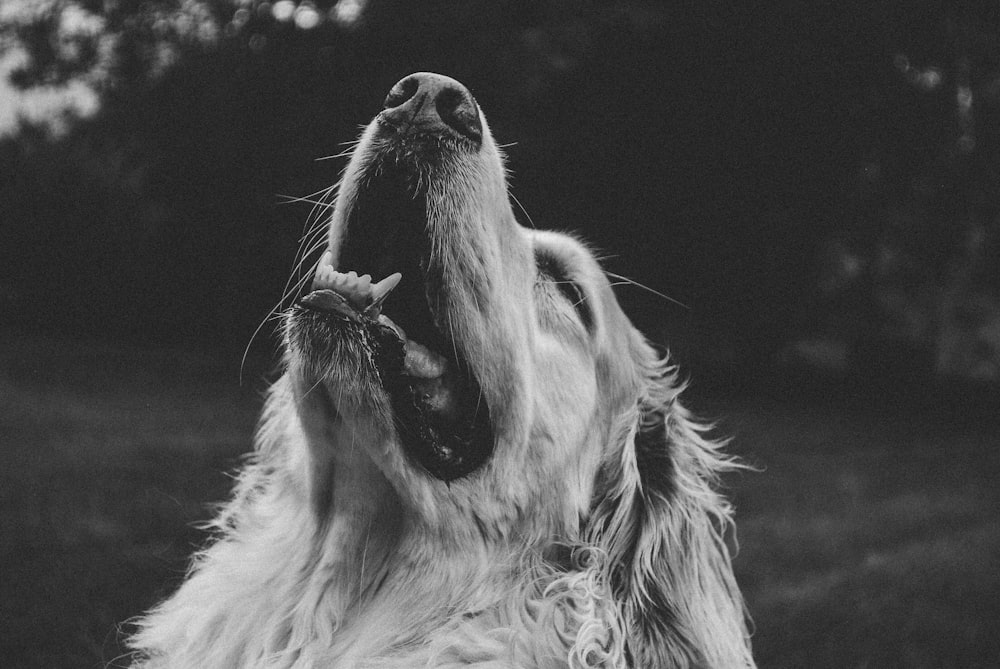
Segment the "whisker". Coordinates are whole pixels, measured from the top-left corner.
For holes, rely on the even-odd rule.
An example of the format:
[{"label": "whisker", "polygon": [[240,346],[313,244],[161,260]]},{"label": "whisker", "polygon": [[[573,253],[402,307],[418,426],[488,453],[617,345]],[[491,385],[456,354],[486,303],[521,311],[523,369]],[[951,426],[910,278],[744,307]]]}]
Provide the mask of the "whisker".
[{"label": "whisker", "polygon": [[353,145],[339,153],[320,157],[313,159],[317,162],[335,159],[345,158],[351,156],[355,147]]},{"label": "whisker", "polygon": [[310,230],[298,240],[300,247],[298,254],[304,258],[297,258],[293,270],[301,269],[300,265],[305,261],[305,257],[313,253],[318,249],[326,245],[326,231],[325,226],[320,225]]},{"label": "whisker", "polygon": [[249,351],[258,335],[267,323],[275,317],[275,308],[273,308],[260,322],[252,334],[244,350],[241,360],[239,371],[238,383],[242,388],[243,384],[243,375],[245,370],[245,366]]},{"label": "whisker", "polygon": [[336,154],[321,157],[314,159],[317,161],[322,161],[347,157],[349,157],[353,151],[361,141],[360,137],[356,139],[340,142],[339,146],[345,147],[344,150]]},{"label": "whisker", "polygon": [[280,301],[276,307],[279,307],[291,298],[304,287],[305,283],[311,279],[313,274],[311,271],[307,273],[300,273],[297,280],[292,283],[290,283],[287,289],[283,294]]},{"label": "whisker", "polygon": [[292,285],[286,284],[286,291],[282,296],[277,303],[274,304],[257,326],[249,339],[242,355],[239,372],[239,385],[242,386],[243,382],[243,375],[247,358],[250,350],[257,337],[268,323],[275,322],[280,322],[284,314],[282,306],[291,294],[301,289],[308,276],[301,278]]},{"label": "whisker", "polygon": [[289,201],[293,202],[301,200],[308,201],[306,198],[322,197],[329,194],[334,187],[331,185],[304,196],[292,196],[281,194],[277,194],[277,197],[281,198],[285,198]]},{"label": "whisker", "polygon": [[[335,185],[306,197],[310,197],[319,194],[319,203],[315,202],[303,226],[303,233],[300,239],[300,244],[293,262],[292,277],[297,273],[301,274],[302,266],[310,253],[314,250],[313,246],[315,238],[325,230],[325,221],[321,215],[324,209],[331,207],[324,200],[331,197],[338,187]],[[286,290],[289,285],[286,283]]]},{"label": "whisker", "polygon": [[327,232],[325,224],[318,224],[311,229],[299,239],[300,248],[298,253],[301,257],[296,259],[296,265],[295,269],[301,270],[301,264],[305,262],[305,258],[318,249],[326,245],[326,234]]},{"label": "whisker", "polygon": [[308,203],[324,209],[332,209],[336,206],[332,203],[317,199],[313,199],[312,196],[304,196],[300,197],[281,195],[279,193],[278,197],[283,199],[278,204]]},{"label": "whisker", "polygon": [[631,285],[647,291],[662,298],[667,301],[677,305],[687,310],[692,309],[682,302],[663,293],[631,279],[627,277],[608,271],[604,272],[609,276],[619,280],[610,284],[613,286],[622,285]]},{"label": "whisker", "polygon": [[303,273],[308,258],[321,249],[325,243],[326,222],[320,213],[334,206],[326,201],[336,190],[337,184],[304,197],[296,198],[288,196],[278,196],[288,198],[288,202],[311,202],[313,206],[303,225],[303,229],[292,265],[292,269],[282,291],[281,297],[262,319],[252,334],[244,350],[240,365],[239,382],[242,386],[246,361],[250,350],[265,325],[280,319],[283,306],[295,294],[299,292],[312,273]]},{"label": "whisker", "polygon": [[538,228],[534,223],[530,215],[518,199],[513,193],[508,191],[509,196],[515,203],[526,218],[531,228],[536,229]]},{"label": "whisker", "polygon": [[282,296],[276,306],[280,307],[299,287],[292,287],[293,282],[300,284],[304,279],[302,270],[309,256],[315,253],[322,244],[320,235],[323,231],[323,226],[316,226],[305,234],[301,240],[293,263],[293,267],[288,279],[282,291]]}]

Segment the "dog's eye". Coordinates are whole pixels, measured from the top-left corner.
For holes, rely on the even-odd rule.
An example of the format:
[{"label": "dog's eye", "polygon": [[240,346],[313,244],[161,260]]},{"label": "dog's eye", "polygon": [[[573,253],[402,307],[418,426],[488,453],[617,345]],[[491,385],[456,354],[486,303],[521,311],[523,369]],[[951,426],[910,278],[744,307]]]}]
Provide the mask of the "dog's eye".
[{"label": "dog's eye", "polygon": [[578,283],[570,279],[561,263],[556,259],[542,252],[536,251],[536,262],[540,281],[547,283],[555,287],[560,295],[573,307],[585,328],[591,329],[593,318],[585,293]]}]

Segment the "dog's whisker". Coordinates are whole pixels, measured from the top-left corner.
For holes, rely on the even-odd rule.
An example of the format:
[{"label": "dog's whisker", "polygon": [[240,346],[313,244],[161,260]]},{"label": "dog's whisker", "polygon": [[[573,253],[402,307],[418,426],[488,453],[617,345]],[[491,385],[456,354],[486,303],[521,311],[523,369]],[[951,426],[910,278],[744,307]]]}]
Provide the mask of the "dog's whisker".
[{"label": "dog's whisker", "polygon": [[525,217],[532,228],[536,227],[530,215],[521,203],[520,201],[512,192],[508,191],[508,195],[514,202],[518,207]]},{"label": "dog's whisker", "polygon": [[619,281],[611,284],[612,286],[621,285],[630,285],[634,286],[658,296],[669,302],[688,310],[691,308],[682,302],[650,287],[633,280],[627,277],[604,270],[607,275],[619,280]]},{"label": "dog's whisker", "polygon": [[350,141],[340,143],[346,148],[343,151],[327,156],[316,158],[315,161],[321,161],[344,158],[351,156],[355,147],[359,144],[360,140],[354,140]]},{"label": "dog's whisker", "polygon": [[308,203],[324,209],[333,209],[334,205],[320,199],[316,199],[310,196],[282,196],[278,196],[283,200],[278,204],[287,204]]}]

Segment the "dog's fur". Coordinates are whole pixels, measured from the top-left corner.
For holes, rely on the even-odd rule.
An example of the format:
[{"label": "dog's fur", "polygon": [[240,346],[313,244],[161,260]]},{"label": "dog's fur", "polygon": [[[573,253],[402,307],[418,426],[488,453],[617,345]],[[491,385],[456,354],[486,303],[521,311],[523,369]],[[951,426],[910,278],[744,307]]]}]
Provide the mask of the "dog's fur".
[{"label": "dog's fur", "polygon": [[[430,264],[437,273],[437,313],[478,380],[495,435],[494,450],[486,463],[468,475],[446,482],[428,474],[402,450],[386,392],[350,351],[302,330],[293,311],[286,324],[284,374],[270,390],[256,439],[255,458],[241,473],[233,498],[214,520],[214,542],[196,557],[187,580],[175,594],[141,620],[132,641],[138,666],[147,668],[378,667],[752,667],[743,605],[723,535],[730,524],[730,505],[714,490],[719,474],[735,466],[678,402],[681,385],[674,367],[629,323],[594,255],[574,237],[518,226],[509,205],[503,159],[485,124],[479,149],[439,142],[442,158],[419,175],[426,189]],[[350,210],[364,188],[368,166],[391,150],[375,120],[363,134],[341,182],[327,241],[335,259],[344,243]]]}]

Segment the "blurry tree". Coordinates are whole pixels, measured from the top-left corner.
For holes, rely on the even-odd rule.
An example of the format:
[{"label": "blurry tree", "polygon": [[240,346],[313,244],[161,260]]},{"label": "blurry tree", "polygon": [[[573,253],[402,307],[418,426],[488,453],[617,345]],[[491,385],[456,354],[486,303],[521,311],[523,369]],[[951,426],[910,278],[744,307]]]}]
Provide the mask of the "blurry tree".
[{"label": "blurry tree", "polygon": [[[945,6],[935,0],[829,3],[614,0],[7,0],[0,8],[0,55],[19,61],[11,81],[22,88],[84,81],[102,100],[97,114],[76,120],[64,135],[29,127],[0,141],[0,168],[5,244],[0,245],[0,307],[19,325],[196,337],[240,346],[280,296],[310,205],[275,207],[279,194],[315,200],[336,180],[341,160],[314,161],[340,153],[397,78],[415,70],[439,70],[468,84],[488,113],[495,136],[508,146],[514,192],[539,226],[579,228],[609,255],[605,264],[690,304],[720,338],[735,341],[742,363],[754,357],[763,363],[802,324],[836,330],[863,350],[873,342],[909,342],[940,369],[952,368],[970,345],[948,323],[988,330],[997,288],[997,196],[998,27],[988,0]],[[659,329],[678,312],[648,294],[623,288],[620,295],[642,326]],[[817,273],[815,259],[824,247],[841,273]]]},{"label": "blurry tree", "polygon": [[882,77],[858,103],[854,116],[866,139],[842,215],[845,225],[832,236],[830,249],[834,262],[820,283],[831,303],[841,305],[826,314],[834,319],[841,334],[854,342],[854,364],[867,374],[942,374],[993,380],[1000,380],[1000,134],[1000,17],[988,3],[967,3],[900,8],[887,46],[894,50],[882,70]]},{"label": "blurry tree", "polygon": [[[525,181],[528,197],[558,183],[553,165],[570,174],[562,188],[579,194],[582,179],[606,179],[609,192],[634,174],[650,174],[649,163],[636,163],[607,175],[606,162],[626,153],[634,129],[608,122],[617,94],[596,94],[606,83],[621,79],[623,89],[642,79],[637,70],[618,76],[668,21],[662,10],[637,3],[495,0],[410,2],[402,0],[264,0],[27,0],[6,6],[0,17],[0,48],[24,57],[11,80],[21,88],[83,80],[99,94],[102,104],[95,117],[79,120],[65,136],[54,136],[28,128],[0,144],[0,183],[12,194],[8,228],[12,241],[0,253],[7,271],[0,296],[20,323],[43,328],[50,324],[142,334],[185,331],[194,336],[216,335],[243,343],[265,312],[278,301],[308,208],[275,208],[276,195],[320,193],[335,181],[340,162],[314,163],[315,159],[338,154],[400,75],[431,68],[453,75],[474,89],[502,137],[511,126],[534,153],[524,153],[546,177]],[[589,208],[584,200],[560,192],[543,200],[542,217],[584,228],[591,221],[573,218]],[[548,155],[552,146],[570,146],[584,155],[598,155],[599,175],[573,170],[581,161],[565,154]],[[585,138],[603,157],[579,142],[580,128],[557,121],[575,116],[593,119],[593,132]],[[619,42],[635,45],[615,59],[608,58],[602,46]]]},{"label": "blurry tree", "polygon": [[227,333],[240,342],[280,297],[305,212],[276,210],[277,194],[300,196],[320,192],[336,180],[337,163],[315,164],[311,160],[341,152],[341,142],[354,137],[357,122],[371,116],[381,96],[400,74],[463,50],[470,70],[504,53],[472,39],[482,21],[497,19],[515,35],[518,26],[502,17],[491,2],[431,3],[414,10],[406,3],[336,0],[332,2],[237,0],[153,0],[145,1],[29,0],[6,4],[0,18],[0,49],[21,61],[10,81],[22,89],[84,80],[103,101],[98,116],[78,122],[66,136],[52,136],[27,126],[0,146],[0,183],[8,196],[2,261],[7,271],[0,294],[12,324],[44,326],[52,321],[96,331],[108,328],[145,335],[162,329],[196,335]]}]

